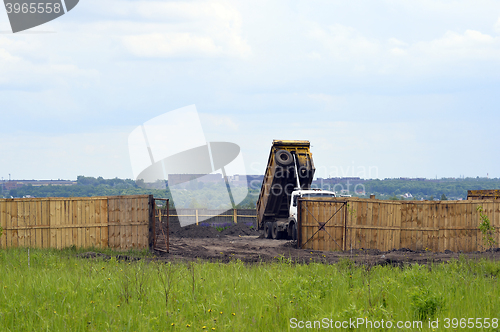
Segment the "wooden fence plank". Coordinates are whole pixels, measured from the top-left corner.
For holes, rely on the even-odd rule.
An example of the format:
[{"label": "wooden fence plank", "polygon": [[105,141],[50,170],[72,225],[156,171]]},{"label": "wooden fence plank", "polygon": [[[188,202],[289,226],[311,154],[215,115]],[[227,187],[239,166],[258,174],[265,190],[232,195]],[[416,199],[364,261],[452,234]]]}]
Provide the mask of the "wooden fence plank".
[{"label": "wooden fence plank", "polygon": [[110,248],[114,248],[116,247],[116,243],[115,238],[116,238],[115,231],[115,225],[116,221],[115,214],[115,199],[113,198],[108,198],[108,223],[109,221],[108,228],[108,244]]},{"label": "wooden fence plank", "polygon": [[128,250],[132,249],[132,226],[130,226],[132,219],[131,220],[132,204],[132,200],[134,199],[126,199],[126,220],[127,224],[126,229],[126,249]]},{"label": "wooden fence plank", "polygon": [[[84,223],[85,215],[85,210],[84,201],[77,201],[77,218],[76,223],[78,224],[82,224]],[[85,245],[85,228],[83,227],[79,227],[77,233],[77,246],[81,248],[86,246]]]},{"label": "wooden fence plank", "polygon": [[[371,220],[369,220],[369,224],[370,222],[375,226],[381,226],[385,225],[383,219],[380,214],[381,209],[380,208],[380,203],[375,201],[367,203],[370,205],[368,213],[371,213]],[[383,234],[384,233],[376,233],[374,237],[374,243],[377,244],[380,240]]]},{"label": "wooden fence plank", "polygon": [[58,226],[56,233],[57,249],[62,249],[64,244],[63,239],[63,229],[59,227],[63,224],[64,218],[64,202],[60,200],[56,200],[56,210],[55,214],[56,220],[56,226]]},{"label": "wooden fence plank", "polygon": [[100,202],[100,215],[101,223],[106,226],[101,227],[101,238],[100,247],[103,248],[107,248],[108,246],[108,237],[109,233],[108,228],[109,228],[108,221],[108,199],[102,199]]},{"label": "wooden fence plank", "polygon": [[[62,222],[63,225],[70,225],[71,223],[71,205],[69,200],[66,200],[62,202],[63,215]],[[63,237],[62,242],[63,242],[62,246],[63,248],[72,246],[72,230],[71,228],[67,228],[63,230]]]},{"label": "wooden fence plank", "polygon": [[[382,227],[386,227],[389,225],[389,221],[390,205],[385,202],[384,202],[382,203],[381,203],[379,208],[379,212],[381,216],[379,225],[378,226]],[[386,230],[380,232],[380,236],[377,240],[376,242],[373,242],[373,246],[369,246],[366,248],[381,248],[382,251],[385,247],[388,240],[388,231]]]},{"label": "wooden fence plank", "polygon": [[26,219],[25,215],[26,213],[24,201],[18,201],[17,204],[17,220],[19,228],[18,233],[18,246],[21,247],[26,247],[27,245],[26,240],[25,242],[26,236],[26,231],[24,228],[26,225]]},{"label": "wooden fence plank", "polygon": [[50,242],[51,238],[50,234],[50,219],[49,221],[50,213],[50,204],[48,199],[44,199],[40,201],[41,219],[41,225],[45,225],[49,227],[49,228],[45,228],[41,230],[41,244],[42,248],[50,248]]},{"label": "wooden fence plank", "polygon": [[[70,225],[74,225],[78,223],[78,203],[76,200],[72,200],[71,203],[71,220]],[[79,249],[80,245],[78,241],[78,229],[76,228],[72,228],[71,231],[71,241],[73,245]]]},{"label": "wooden fence plank", "polygon": [[125,225],[127,221],[127,200],[125,199],[126,200],[121,200],[118,202],[119,210],[119,224],[120,234],[120,246],[119,248],[123,250],[127,250],[127,229]]},{"label": "wooden fence plank", "polygon": [[[24,202],[25,220],[25,224],[28,228],[26,229],[25,238],[25,246],[27,247],[34,248],[34,233],[32,237],[32,231],[35,231],[29,226],[33,226],[35,222],[35,218],[33,215],[34,211],[32,212],[32,200],[28,200]],[[33,239],[33,244],[32,242]]]},{"label": "wooden fence plank", "polygon": [[[84,201],[84,216],[83,223],[87,225],[90,224],[90,202],[88,201]],[[85,227],[85,238],[84,247],[91,247],[91,234],[90,229],[89,227]]]},{"label": "wooden fence plank", "polygon": [[8,201],[8,203],[6,207],[6,238],[7,246],[10,247],[15,247],[17,243],[16,241],[14,244],[14,234],[15,230],[14,228],[18,226],[14,222],[15,218],[13,217],[13,213],[18,213],[13,211],[15,206],[15,205],[12,201]]},{"label": "wooden fence plank", "polygon": [[473,209],[474,211],[476,206],[467,204],[466,207],[466,217],[465,219],[461,219],[461,222],[459,226],[460,230],[458,232],[457,243],[458,241],[458,247],[456,251],[464,251],[466,250],[466,246],[465,231],[463,228],[468,226],[472,224],[473,222],[472,217],[473,219]]},{"label": "wooden fence plank", "polygon": [[[35,222],[34,225],[39,226],[43,225],[41,222],[42,218],[41,217],[42,215],[41,206],[42,208],[41,201],[33,201],[32,203],[32,207],[34,215]],[[35,229],[34,232],[34,247],[37,248],[43,248],[42,241],[42,229]]]},{"label": "wooden fence plank", "polygon": [[394,237],[393,248],[390,249],[398,249],[400,245],[401,241],[401,223],[402,225],[401,214],[402,204],[399,204],[397,207],[396,214],[395,224],[394,226],[399,228],[399,230],[394,231],[395,236]]},{"label": "wooden fence plank", "polygon": [[500,203],[497,199],[493,204],[494,208],[494,212],[492,218],[492,225],[494,226],[495,230],[495,240],[497,244],[500,244]]},{"label": "wooden fence plank", "polygon": [[[410,205],[409,216],[408,224],[410,227],[410,229],[416,229],[417,225],[416,223],[417,213],[417,206],[416,204],[412,204]],[[409,249],[416,250],[416,242],[417,236],[416,238],[416,233],[414,230],[410,230],[409,239]]]},{"label": "wooden fence plank", "polygon": [[0,248],[4,249],[7,248],[7,229],[6,231],[7,225],[7,220],[6,222],[7,214],[6,208],[7,206],[7,202],[3,200],[1,201],[0,202],[0,226],[3,230],[2,234],[0,237]]}]

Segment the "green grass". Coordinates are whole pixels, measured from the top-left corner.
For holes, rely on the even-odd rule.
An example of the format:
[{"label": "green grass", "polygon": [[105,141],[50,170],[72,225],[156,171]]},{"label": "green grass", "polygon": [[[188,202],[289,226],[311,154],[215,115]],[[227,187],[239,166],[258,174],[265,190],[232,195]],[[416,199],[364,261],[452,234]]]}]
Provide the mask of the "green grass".
[{"label": "green grass", "polygon": [[[290,319],[309,321],[324,319],[343,320],[362,318],[388,321],[424,320],[424,331],[433,331],[427,327],[428,319],[439,320],[442,328],[445,318],[500,318],[500,291],[498,287],[500,263],[486,260],[476,261],[462,259],[429,267],[416,265],[403,268],[375,266],[368,270],[364,267],[356,267],[348,260],[332,265],[317,264],[297,265],[282,257],[274,263],[247,265],[239,261],[223,264],[205,262],[166,264],[145,259],[137,262],[76,258],[76,250],[30,250],[30,268],[28,262],[27,249],[0,250],[0,331],[187,331],[275,331],[298,330],[290,328]],[[149,256],[146,252],[131,253],[141,257]]]}]

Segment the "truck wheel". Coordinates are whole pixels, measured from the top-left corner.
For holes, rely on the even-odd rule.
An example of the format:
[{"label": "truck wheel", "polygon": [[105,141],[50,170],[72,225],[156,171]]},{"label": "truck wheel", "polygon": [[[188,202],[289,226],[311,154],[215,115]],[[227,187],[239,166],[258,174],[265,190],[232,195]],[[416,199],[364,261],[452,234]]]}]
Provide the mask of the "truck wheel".
[{"label": "truck wheel", "polygon": [[273,238],[272,235],[272,227],[271,223],[267,222],[265,223],[264,232],[267,239],[271,239]]},{"label": "truck wheel", "polygon": [[292,240],[297,241],[298,239],[298,234],[297,225],[298,224],[294,223],[292,231]]},{"label": "truck wheel", "polygon": [[280,239],[281,237],[281,232],[278,231],[278,227],[276,222],[275,221],[272,225],[272,238],[275,239]]},{"label": "truck wheel", "polygon": [[275,157],[276,163],[282,166],[287,166],[293,164],[293,158],[292,154],[288,151],[284,150],[280,150],[276,152]]}]

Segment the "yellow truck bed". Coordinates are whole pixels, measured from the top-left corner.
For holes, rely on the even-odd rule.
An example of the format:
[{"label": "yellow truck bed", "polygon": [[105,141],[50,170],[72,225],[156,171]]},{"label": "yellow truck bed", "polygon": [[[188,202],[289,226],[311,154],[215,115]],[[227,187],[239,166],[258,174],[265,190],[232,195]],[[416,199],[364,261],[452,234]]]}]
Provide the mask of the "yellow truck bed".
[{"label": "yellow truck bed", "polygon": [[[257,216],[259,228],[263,228],[264,221],[271,221],[277,218],[287,218],[289,213],[290,195],[293,190],[297,187],[297,174],[298,172],[298,176],[301,189],[309,189],[312,182],[315,170],[312,157],[310,150],[310,142],[305,140],[274,140],[271,148],[265,173],[257,205]],[[290,154],[294,160],[288,160]],[[290,152],[285,154],[282,150]],[[294,166],[297,165],[297,173]]]}]

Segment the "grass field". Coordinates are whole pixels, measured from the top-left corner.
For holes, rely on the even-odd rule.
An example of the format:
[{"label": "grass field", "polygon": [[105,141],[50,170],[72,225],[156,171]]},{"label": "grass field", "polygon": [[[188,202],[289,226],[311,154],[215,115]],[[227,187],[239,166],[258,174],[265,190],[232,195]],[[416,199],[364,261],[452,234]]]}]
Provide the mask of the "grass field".
[{"label": "grass field", "polygon": [[[153,261],[144,253],[134,253],[146,259],[131,261],[76,258],[76,250],[30,250],[29,268],[27,249],[0,250],[0,331],[172,331],[277,331],[298,330],[299,326],[314,326],[315,319],[325,328],[325,318],[333,329],[343,322],[361,320],[375,322],[390,321],[394,328],[373,328],[373,330],[416,330],[431,331],[429,319],[440,325],[433,330],[453,330],[453,323],[459,331],[461,323],[470,324],[468,330],[498,331],[498,320],[500,316],[500,291],[498,283],[500,263],[485,260],[477,261],[463,259],[440,265],[396,267],[385,266],[357,267],[347,260],[335,265],[312,263],[308,265],[295,265],[282,256],[273,263],[247,265],[237,261],[227,264],[200,262],[167,264]],[[396,324],[400,321],[423,321],[422,328],[397,329]],[[368,324],[350,326],[337,330],[372,330]],[[477,328],[485,323],[489,323],[489,328]],[[474,328],[470,327],[472,317]]]}]

